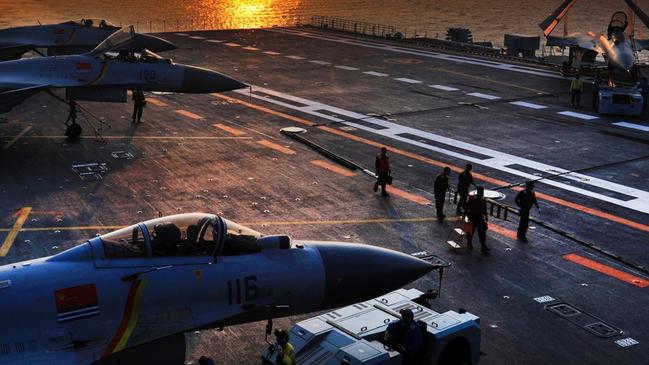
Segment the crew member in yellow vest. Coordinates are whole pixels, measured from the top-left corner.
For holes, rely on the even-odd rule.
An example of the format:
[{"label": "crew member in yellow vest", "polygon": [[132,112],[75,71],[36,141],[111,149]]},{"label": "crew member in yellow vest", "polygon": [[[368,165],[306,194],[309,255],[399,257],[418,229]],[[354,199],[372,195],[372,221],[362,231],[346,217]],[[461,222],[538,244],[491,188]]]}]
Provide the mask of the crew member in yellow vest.
[{"label": "crew member in yellow vest", "polygon": [[572,80],[570,88],[571,96],[571,103],[572,107],[579,107],[580,103],[580,99],[581,93],[583,90],[583,83],[580,79],[580,75],[578,74],[577,74],[574,80]]},{"label": "crew member in yellow vest", "polygon": [[296,360],[294,350],[292,344],[289,343],[289,336],[288,331],[281,329],[274,332],[279,347],[275,363],[277,365],[296,365]]}]

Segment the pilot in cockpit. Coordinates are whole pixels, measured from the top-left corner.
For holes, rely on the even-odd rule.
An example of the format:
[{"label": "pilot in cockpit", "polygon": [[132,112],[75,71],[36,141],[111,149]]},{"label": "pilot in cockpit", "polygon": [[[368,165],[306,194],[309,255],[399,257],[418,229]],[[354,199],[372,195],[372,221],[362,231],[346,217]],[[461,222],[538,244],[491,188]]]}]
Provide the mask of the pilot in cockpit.
[{"label": "pilot in cockpit", "polygon": [[107,23],[106,20],[101,20],[99,24],[99,28],[105,28],[107,27]]},{"label": "pilot in cockpit", "polygon": [[83,26],[88,27],[92,27],[93,25],[93,21],[90,19],[87,19],[83,20]]},{"label": "pilot in cockpit", "polygon": [[155,225],[151,238],[152,238],[151,243],[154,256],[170,256],[175,255],[181,240],[181,231],[176,225],[170,222],[165,222]]}]

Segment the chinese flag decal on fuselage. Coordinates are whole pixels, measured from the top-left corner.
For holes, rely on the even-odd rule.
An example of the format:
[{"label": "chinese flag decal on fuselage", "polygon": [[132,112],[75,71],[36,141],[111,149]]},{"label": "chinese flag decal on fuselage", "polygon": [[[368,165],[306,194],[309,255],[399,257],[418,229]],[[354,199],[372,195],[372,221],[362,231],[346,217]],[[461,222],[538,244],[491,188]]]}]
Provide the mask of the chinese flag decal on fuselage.
[{"label": "chinese flag decal on fuselage", "polygon": [[58,323],[79,319],[100,314],[97,296],[96,287],[93,283],[79,286],[56,290],[54,294],[56,302],[57,312]]}]

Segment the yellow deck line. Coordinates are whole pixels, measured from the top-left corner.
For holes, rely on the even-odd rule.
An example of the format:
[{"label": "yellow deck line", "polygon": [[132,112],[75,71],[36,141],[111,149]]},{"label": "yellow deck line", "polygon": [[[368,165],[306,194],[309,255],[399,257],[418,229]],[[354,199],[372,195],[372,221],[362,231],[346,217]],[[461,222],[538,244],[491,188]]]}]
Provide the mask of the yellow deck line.
[{"label": "yellow deck line", "polygon": [[[237,222],[243,225],[252,226],[276,226],[299,225],[327,225],[348,224],[352,225],[369,224],[396,223],[419,223],[436,221],[436,217],[419,217],[417,218],[399,218],[395,219],[385,218],[376,218],[360,219],[342,220],[292,221],[270,221],[248,222]],[[104,230],[108,231],[120,229],[126,227],[121,225],[108,225],[104,226],[98,225],[93,226],[79,226],[57,227],[48,227],[26,228],[20,230],[23,232],[62,231],[100,231]],[[8,228],[1,228],[0,232],[7,232],[13,230]],[[453,217],[446,220],[458,220]]]},{"label": "yellow deck line", "polygon": [[31,207],[23,207],[20,214],[17,218],[15,223],[12,229],[10,230],[8,235],[0,248],[0,257],[3,257],[7,255],[14,242],[17,235],[21,230],[29,215],[32,209]]},{"label": "yellow deck line", "polygon": [[218,124],[213,124],[213,127],[218,128],[227,132],[235,136],[242,136],[246,134],[245,132],[221,123],[216,123]]},{"label": "yellow deck line", "polygon": [[159,107],[166,107],[168,104],[161,100],[156,98],[149,98],[146,100],[148,104],[149,103],[150,103]]},{"label": "yellow deck line", "polygon": [[352,171],[338,166],[327,162],[322,160],[312,160],[311,163],[322,168],[335,173],[346,177],[350,177],[355,176],[355,173]]},{"label": "yellow deck line", "polygon": [[30,126],[28,126],[22,130],[18,135],[14,136],[14,138],[6,144],[5,145],[3,148],[5,150],[9,149],[10,147],[28,132],[32,127]]},{"label": "yellow deck line", "polygon": [[179,114],[195,120],[205,119],[203,117],[199,115],[183,109],[179,109],[174,111]]},{"label": "yellow deck line", "polygon": [[291,149],[272,142],[267,140],[260,140],[257,142],[261,145],[277,151],[288,155],[293,155],[297,152]]},{"label": "yellow deck line", "polygon": [[[120,139],[143,140],[180,140],[184,139],[189,140],[216,140],[239,139],[252,139],[252,137],[240,136],[242,137],[232,136],[160,136],[107,136],[103,135],[102,138],[107,139],[111,139],[116,140]],[[24,139],[62,139],[67,137],[63,135],[47,135],[43,136],[25,136]],[[96,139],[96,136],[80,136],[77,138],[84,139]],[[4,136],[4,138],[11,137],[13,136]]]}]

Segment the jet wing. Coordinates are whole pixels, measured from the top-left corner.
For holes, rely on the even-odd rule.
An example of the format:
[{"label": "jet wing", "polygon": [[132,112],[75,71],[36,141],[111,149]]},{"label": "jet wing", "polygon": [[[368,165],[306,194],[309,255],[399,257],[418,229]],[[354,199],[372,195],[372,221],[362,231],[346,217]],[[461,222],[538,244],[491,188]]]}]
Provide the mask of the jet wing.
[{"label": "jet wing", "polygon": [[539,25],[543,31],[545,36],[548,37],[558,24],[565,16],[577,0],[565,0],[561,5],[542,22]]},{"label": "jet wing", "polygon": [[20,59],[23,54],[35,48],[35,45],[6,45],[4,46],[0,45],[0,61],[7,61],[11,60]]},{"label": "jet wing", "polygon": [[593,38],[584,36],[572,36],[564,37],[548,36],[546,42],[546,46],[572,47],[578,47],[590,50],[594,50],[597,45]]},{"label": "jet wing", "polygon": [[41,85],[36,85],[18,89],[4,90],[5,91],[0,90],[0,113],[6,113],[21,103],[26,99],[30,97],[43,90],[47,89],[50,85],[45,84]]}]

